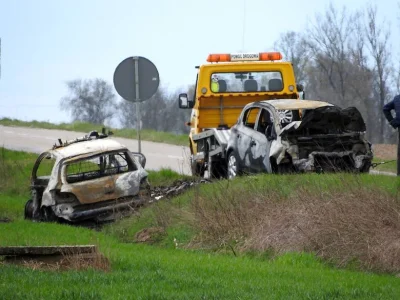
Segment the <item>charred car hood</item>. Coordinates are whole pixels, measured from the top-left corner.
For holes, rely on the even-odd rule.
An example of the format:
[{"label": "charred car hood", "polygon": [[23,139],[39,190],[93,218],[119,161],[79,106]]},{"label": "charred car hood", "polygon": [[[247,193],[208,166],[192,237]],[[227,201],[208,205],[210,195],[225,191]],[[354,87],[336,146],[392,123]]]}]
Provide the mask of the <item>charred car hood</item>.
[{"label": "charred car hood", "polygon": [[366,131],[366,126],[361,114],[356,107],[351,107],[343,109],[333,106],[326,106],[307,111],[303,116],[302,121],[293,122],[289,124],[283,128],[280,134],[286,133],[306,128],[311,129],[316,129],[335,128],[341,131],[345,131],[362,132]]}]

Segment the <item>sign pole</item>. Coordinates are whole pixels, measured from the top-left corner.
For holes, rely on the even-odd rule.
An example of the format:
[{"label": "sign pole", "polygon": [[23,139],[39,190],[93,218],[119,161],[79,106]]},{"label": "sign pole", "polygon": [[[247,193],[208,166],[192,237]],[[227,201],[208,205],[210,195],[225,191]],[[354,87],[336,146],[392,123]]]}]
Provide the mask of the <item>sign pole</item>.
[{"label": "sign pole", "polygon": [[135,69],[135,92],[136,110],[136,114],[137,130],[138,150],[139,153],[141,153],[141,137],[140,132],[141,128],[140,109],[140,103],[139,84],[139,66],[138,57],[133,57]]}]

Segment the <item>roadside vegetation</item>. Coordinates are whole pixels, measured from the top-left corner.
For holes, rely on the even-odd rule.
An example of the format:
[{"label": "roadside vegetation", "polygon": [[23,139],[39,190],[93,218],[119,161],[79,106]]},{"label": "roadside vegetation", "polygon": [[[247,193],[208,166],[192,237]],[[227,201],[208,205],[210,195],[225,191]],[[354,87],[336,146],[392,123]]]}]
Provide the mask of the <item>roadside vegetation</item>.
[{"label": "roadside vegetation", "polygon": [[[91,123],[78,121],[71,123],[64,123],[56,124],[40,121],[23,121],[15,119],[3,118],[0,121],[0,125],[8,126],[29,127],[33,128],[52,129],[64,130],[88,133],[93,130],[97,130],[100,132],[103,127],[112,131],[114,136],[118,137],[136,139],[137,137],[137,130],[128,128],[120,129],[116,129],[101,125],[96,125]],[[170,144],[188,146],[188,138],[187,134],[177,134],[149,129],[141,130],[141,139],[143,140]]]},{"label": "roadside vegetation", "polygon": [[[141,210],[133,216],[103,227],[100,231],[54,223],[37,223],[23,220],[23,207],[29,195],[29,176],[36,155],[27,153],[0,149],[0,218],[10,222],[0,224],[0,245],[35,245],[96,244],[109,262],[108,267],[91,266],[81,269],[47,270],[40,263],[17,266],[0,260],[0,288],[3,299],[27,298],[89,299],[100,298],[174,299],[202,298],[225,299],[237,298],[250,299],[278,298],[289,299],[378,299],[394,299],[400,296],[399,278],[393,276],[400,272],[400,247],[396,243],[399,239],[400,181],[395,177],[366,175],[358,176],[342,174],[322,175],[251,176],[197,186],[178,197],[162,200]],[[150,172],[150,180],[160,184],[167,184],[183,177],[169,170]]]}]

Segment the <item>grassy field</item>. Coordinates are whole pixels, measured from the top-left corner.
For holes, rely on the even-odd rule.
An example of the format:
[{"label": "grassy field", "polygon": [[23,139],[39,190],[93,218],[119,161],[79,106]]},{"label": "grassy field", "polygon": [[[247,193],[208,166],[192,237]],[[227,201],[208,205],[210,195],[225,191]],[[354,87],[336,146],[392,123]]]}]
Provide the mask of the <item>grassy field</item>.
[{"label": "grassy field", "polygon": [[[137,131],[134,129],[116,129],[101,125],[94,125],[89,123],[79,122],[69,123],[53,124],[48,122],[30,121],[22,121],[14,119],[2,118],[0,121],[0,125],[9,126],[27,127],[49,129],[55,129],[72,131],[83,132],[89,132],[93,130],[97,130],[100,132],[103,127],[107,128],[107,132],[110,129],[114,134],[114,136],[119,137],[137,139]],[[141,140],[165,143],[176,145],[188,146],[188,138],[187,134],[183,135],[176,134],[165,132],[160,132],[153,130],[141,130]]]},{"label": "grassy field", "polygon": [[[400,278],[393,276],[400,272],[399,248],[393,248],[398,240],[399,217],[400,181],[396,178],[384,176],[321,175],[313,174],[301,176],[251,176],[199,186],[176,198],[159,202],[142,210],[136,215],[107,226],[100,231],[66,225],[49,223],[35,223],[23,220],[23,207],[28,196],[29,174],[36,155],[0,149],[0,218],[12,219],[10,223],[0,223],[0,245],[31,245],[96,244],[110,262],[110,269],[105,271],[92,268],[81,270],[46,270],[40,265],[17,266],[4,263],[0,266],[0,299],[127,299],[345,299],[396,299],[400,297]],[[149,180],[161,184],[167,184],[180,177],[169,169],[158,172],[151,172]],[[369,254],[376,255],[377,251],[383,255],[372,257],[374,264],[364,258]],[[365,253],[365,241],[375,252]],[[298,227],[308,234],[302,234]],[[387,236],[383,240],[377,236]]]}]

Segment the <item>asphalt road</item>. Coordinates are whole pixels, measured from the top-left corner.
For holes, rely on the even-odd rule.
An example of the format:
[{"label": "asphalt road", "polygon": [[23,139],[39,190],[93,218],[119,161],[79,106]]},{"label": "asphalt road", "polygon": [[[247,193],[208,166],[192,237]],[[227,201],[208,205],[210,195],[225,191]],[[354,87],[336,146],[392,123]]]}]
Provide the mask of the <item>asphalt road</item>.
[{"label": "asphalt road", "polygon": [[[52,130],[21,127],[10,127],[0,125],[0,146],[8,149],[19,150],[36,153],[40,153],[50,148],[57,142],[60,137],[63,141],[73,139],[84,136],[86,133],[58,130]],[[147,157],[146,169],[153,170],[158,170],[162,168],[169,168],[182,174],[190,174],[189,158],[190,152],[188,147],[178,146],[160,143],[142,141],[141,145],[142,153]],[[137,140],[111,137],[124,145],[132,151],[138,152],[138,144]]]}]

